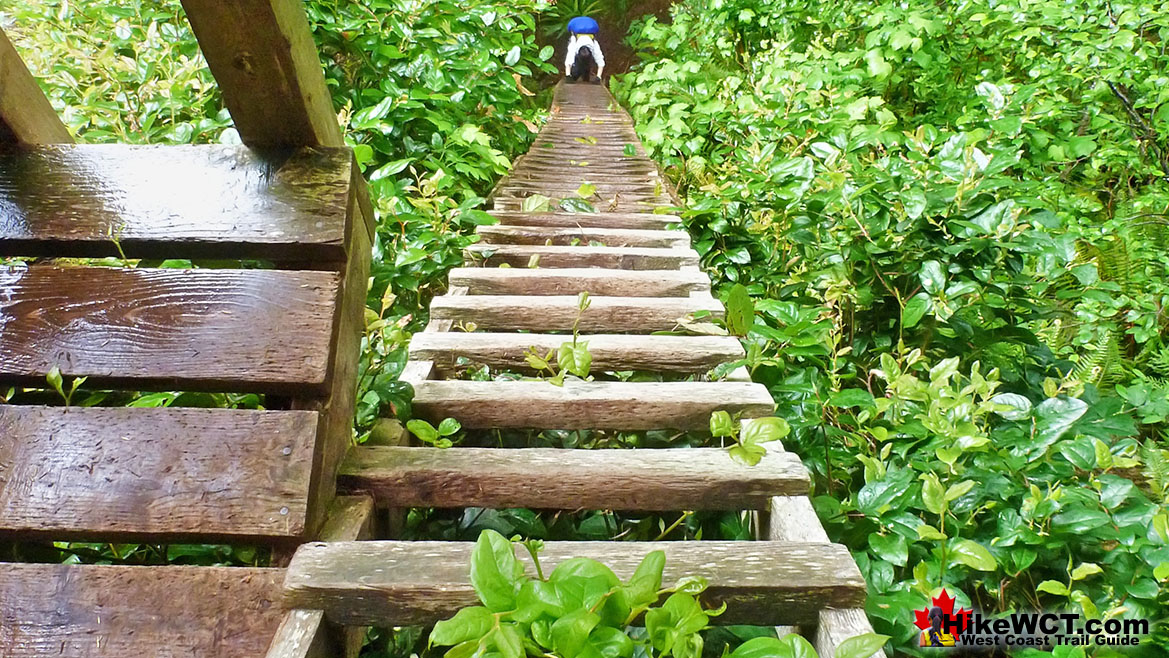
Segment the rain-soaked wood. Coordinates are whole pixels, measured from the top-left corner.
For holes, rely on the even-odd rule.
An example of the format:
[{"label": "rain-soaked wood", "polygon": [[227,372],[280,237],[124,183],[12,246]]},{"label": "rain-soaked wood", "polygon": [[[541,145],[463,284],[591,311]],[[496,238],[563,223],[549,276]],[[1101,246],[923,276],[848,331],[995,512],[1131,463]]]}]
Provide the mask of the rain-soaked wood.
[{"label": "rain-soaked wood", "polygon": [[679,217],[673,215],[642,213],[530,213],[494,210],[490,214],[499,219],[501,225],[523,226],[570,227],[582,227],[624,229],[640,229],[661,230],[672,224],[676,225],[682,223]]},{"label": "rain-soaked wood", "polygon": [[709,289],[709,279],[698,270],[612,270],[600,268],[454,268],[449,273],[449,285],[465,287],[471,295],[521,295],[530,296],[575,295],[583,291],[600,296],[631,297],[687,297],[692,291]]},{"label": "rain-soaked wood", "polygon": [[223,95],[224,100],[244,144],[261,147],[344,146],[342,136],[319,56],[302,3],[296,0],[181,0],[203,53]]},{"label": "rain-soaked wood", "polygon": [[351,450],[338,475],[342,490],[372,494],[380,503],[400,507],[459,507],[623,510],[630,511],[717,510],[766,509],[770,496],[807,493],[809,475],[797,456],[784,452],[770,453],[756,466],[746,466],[732,459],[727,451],[719,448],[622,450],[618,449],[597,450],[460,448],[398,447],[358,447]]},{"label": "rain-soaked wood", "polygon": [[239,146],[202,145],[186,146],[79,145],[40,147],[0,154],[0,256],[45,256],[88,257],[253,259],[344,262],[346,254],[344,239],[353,173],[356,167],[349,148],[304,149],[264,154]]},{"label": "rain-soaked wood", "polygon": [[494,330],[571,331],[579,316],[578,330],[587,332],[644,333],[673,330],[684,318],[697,313],[708,313],[708,317],[721,317],[723,310],[719,301],[676,297],[649,298],[641,297],[591,297],[589,307],[581,313],[577,296],[518,296],[471,295],[462,297],[438,297],[431,302],[432,317],[451,319],[462,323],[474,322],[479,329]]},{"label": "rain-soaked wood", "polygon": [[635,247],[615,247],[516,245],[473,244],[466,249],[470,262],[487,267],[505,264],[515,267],[531,267],[533,262],[540,268],[606,268],[640,270],[676,269],[688,265],[698,265],[698,254],[690,249]]},{"label": "rain-soaked wood", "polygon": [[541,381],[443,381],[431,380],[416,387],[413,406],[415,414],[436,423],[447,417],[454,417],[468,428],[597,429],[647,430],[652,429],[708,429],[710,413],[720,410],[749,417],[767,416],[774,411],[774,403],[766,388],[759,384],[718,382],[710,383],[673,382],[566,382],[562,387]]},{"label": "rain-soaked wood", "polygon": [[[776,542],[716,541],[684,542],[548,542],[540,559],[546,574],[567,558],[584,557],[596,559],[611,567],[620,579],[628,579],[647,552],[661,549],[667,554],[664,583],[672,583],[682,576],[699,576],[711,583],[701,600],[712,607],[727,603],[726,613],[711,620],[715,624],[772,625],[813,621],[823,606],[853,607],[864,601],[865,583],[848,550],[838,545]],[[286,606],[324,610],[328,618],[345,624],[424,625],[450,617],[457,609],[478,603],[467,574],[472,546],[471,542],[374,542],[311,543],[301,546],[289,567],[285,593]],[[536,576],[524,549],[517,545],[517,555],[532,577]]]},{"label": "rain-soaked wood", "polygon": [[10,658],[108,658],[114,656],[138,656],[154,658],[254,658],[263,654],[283,616],[280,601],[284,570],[234,567],[53,565],[55,564],[0,564],[0,655]]},{"label": "rain-soaked wood", "polygon": [[[587,342],[594,372],[609,370],[632,370],[689,373],[703,373],[720,364],[742,358],[744,350],[736,338],[724,336],[650,336],[615,334],[580,335],[580,340]],[[457,368],[457,359],[463,358],[475,365],[488,365],[495,369],[531,371],[524,355],[531,349],[544,356],[572,338],[564,335],[500,333],[422,333],[414,334],[410,344],[411,359],[432,360],[438,368],[448,371]]]},{"label": "rain-soaked wood", "polygon": [[303,537],[317,416],[310,412],[195,409],[74,408],[0,405],[0,518],[0,535],[24,538],[75,538],[204,541],[214,537],[263,542]]},{"label": "rain-soaked wood", "polygon": [[13,143],[25,145],[42,144],[71,143],[73,139],[5,33],[0,29],[0,144]]},{"label": "rain-soaked wood", "polygon": [[484,243],[526,245],[587,245],[594,243],[610,247],[688,248],[690,244],[689,234],[682,231],[558,227],[490,226],[480,226],[476,231]]},{"label": "rain-soaked wood", "polygon": [[34,266],[26,268],[0,268],[0,383],[43,386],[46,375],[56,366],[65,377],[90,377],[89,385],[134,389],[248,391],[296,394],[317,391],[325,384],[338,280],[337,273],[263,270],[193,270]]}]

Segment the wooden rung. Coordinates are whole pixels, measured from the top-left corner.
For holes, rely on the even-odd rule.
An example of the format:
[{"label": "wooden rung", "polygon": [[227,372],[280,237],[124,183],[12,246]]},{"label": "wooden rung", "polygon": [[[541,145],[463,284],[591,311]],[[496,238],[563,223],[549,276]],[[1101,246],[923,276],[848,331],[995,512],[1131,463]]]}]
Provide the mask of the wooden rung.
[{"label": "wooden rung", "polygon": [[[580,335],[580,340],[587,341],[594,371],[617,370],[632,370],[695,373],[705,372],[718,365],[744,357],[743,349],[737,338],[722,336],[651,336],[610,334]],[[542,355],[557,348],[572,337],[562,335],[497,333],[422,333],[414,334],[410,346],[411,359],[433,361],[439,369],[451,370],[460,356],[475,364],[484,364],[493,368],[525,371],[530,369],[524,355],[532,346]]]},{"label": "wooden rung", "polygon": [[230,567],[61,565],[0,563],[0,656],[30,658],[133,656],[168,658],[253,658],[264,654],[284,614],[280,604],[284,569]]},{"label": "wooden rung", "polygon": [[563,227],[583,227],[627,229],[640,229],[661,230],[672,224],[678,224],[682,221],[676,216],[661,214],[635,213],[525,213],[494,210],[491,214],[500,220],[501,225],[511,225]]},{"label": "wooden rung", "polygon": [[507,264],[513,267],[531,267],[533,263],[540,268],[607,268],[637,270],[667,270],[689,265],[697,266],[699,262],[698,254],[690,249],[677,249],[633,247],[545,246],[474,244],[465,249],[470,261],[482,266],[489,267]]},{"label": "wooden rung", "polygon": [[202,145],[198,146],[71,145],[38,147],[0,153],[0,256],[175,258],[252,259],[345,262],[345,239],[352,180],[356,164],[348,148],[315,149],[265,156],[241,146]]},{"label": "wooden rung", "polygon": [[490,226],[480,226],[477,231],[484,243],[499,244],[534,245],[544,245],[550,242],[554,245],[570,245],[574,242],[586,245],[592,242],[598,242],[605,246],[616,247],[688,248],[690,244],[689,234],[684,231],[623,229],[612,229],[556,227]]},{"label": "wooden rung", "polygon": [[609,270],[598,268],[455,268],[449,272],[449,285],[453,287],[465,287],[470,295],[517,295],[530,296],[575,295],[582,291],[601,296],[650,297],[687,297],[693,291],[709,290],[710,280],[696,268],[688,270]]},{"label": "wooden rung", "polygon": [[774,403],[766,388],[759,384],[714,382],[710,383],[671,382],[661,383],[601,382],[566,382],[562,387],[543,381],[450,381],[430,380],[415,388],[414,413],[435,423],[452,416],[469,428],[600,429],[646,430],[651,429],[708,429],[710,413],[721,409],[748,417],[768,416],[774,411]]},{"label": "wooden rung", "polygon": [[220,538],[255,541],[287,540],[303,536],[318,417],[315,412],[164,408],[76,408],[0,405],[0,536],[27,538],[139,539]]},{"label": "wooden rung", "polygon": [[[683,576],[698,576],[710,582],[701,600],[712,608],[726,602],[727,611],[711,621],[717,624],[778,625],[813,621],[824,606],[853,607],[864,601],[865,583],[848,550],[839,545],[778,542],[717,541],[685,542],[548,542],[540,558],[545,574],[566,559],[580,557],[594,558],[611,567],[619,578],[628,579],[647,552],[663,549],[667,557],[664,583],[671,584]],[[329,619],[342,624],[425,625],[447,618],[462,607],[479,604],[467,578],[472,546],[470,542],[370,542],[310,543],[299,548],[291,563],[285,585],[286,606],[324,610]],[[517,555],[531,575],[535,575],[525,549],[517,545]]]},{"label": "wooden rung", "polygon": [[100,267],[33,267],[0,269],[0,355],[0,383],[24,386],[45,386],[45,376],[56,366],[65,377],[90,377],[88,384],[133,389],[240,391],[315,395],[325,385],[339,280],[338,273],[312,271],[135,269]]},{"label": "wooden rung", "polygon": [[715,299],[616,297],[592,297],[590,306],[583,312],[578,310],[579,303],[576,296],[552,296],[470,295],[458,297],[446,296],[434,298],[431,305],[431,317],[466,323],[473,322],[481,330],[498,330],[569,331],[579,318],[578,330],[588,332],[643,333],[673,330],[680,320],[691,314],[704,311],[715,317],[721,317],[722,304]]},{"label": "wooden rung", "polygon": [[[0,143],[37,144],[71,143],[73,139],[5,33],[0,29],[0,81],[4,81],[0,88]],[[0,228],[5,224],[0,217]]]},{"label": "wooden rung", "polygon": [[477,448],[359,447],[351,450],[339,473],[339,486],[347,491],[371,493],[380,503],[394,507],[458,507],[625,510],[632,511],[717,510],[767,509],[769,496],[807,493],[809,475],[797,456],[784,452],[770,452],[756,466],[745,466],[731,458],[726,450],[715,448],[618,450],[511,449]]}]

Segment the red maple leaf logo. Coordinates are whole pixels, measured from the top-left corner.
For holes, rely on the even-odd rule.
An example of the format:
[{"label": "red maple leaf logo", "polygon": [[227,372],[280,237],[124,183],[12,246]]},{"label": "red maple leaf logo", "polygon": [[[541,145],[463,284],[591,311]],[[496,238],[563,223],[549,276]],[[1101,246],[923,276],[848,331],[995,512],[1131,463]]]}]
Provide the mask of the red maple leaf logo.
[{"label": "red maple leaf logo", "polygon": [[930,628],[929,613],[930,607],[937,606],[941,609],[946,618],[958,618],[960,625],[960,630],[965,630],[969,622],[970,610],[961,607],[955,616],[954,609],[955,599],[949,595],[947,591],[943,589],[940,595],[932,598],[930,606],[920,610],[914,609],[915,624],[919,629],[926,630]]}]

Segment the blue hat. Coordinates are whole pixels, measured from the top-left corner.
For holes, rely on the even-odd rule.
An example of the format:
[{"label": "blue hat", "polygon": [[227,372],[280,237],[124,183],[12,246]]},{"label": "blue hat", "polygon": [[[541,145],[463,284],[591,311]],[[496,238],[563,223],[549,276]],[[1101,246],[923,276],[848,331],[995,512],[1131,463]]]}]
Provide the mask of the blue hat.
[{"label": "blue hat", "polygon": [[567,30],[572,33],[579,34],[590,34],[595,35],[599,33],[599,26],[596,20],[590,17],[579,16],[570,20],[567,25]]}]

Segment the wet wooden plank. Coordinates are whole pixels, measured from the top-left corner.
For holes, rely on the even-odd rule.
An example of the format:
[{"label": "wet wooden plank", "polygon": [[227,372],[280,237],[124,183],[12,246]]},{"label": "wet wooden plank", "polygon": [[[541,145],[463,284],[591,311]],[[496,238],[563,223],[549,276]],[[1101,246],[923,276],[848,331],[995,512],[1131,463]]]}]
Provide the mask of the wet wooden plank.
[{"label": "wet wooden plank", "polygon": [[[546,574],[566,558],[589,557],[609,565],[621,579],[628,579],[645,554],[653,550],[666,551],[665,583],[673,583],[682,575],[703,577],[711,584],[701,599],[710,606],[729,605],[725,614],[711,620],[717,624],[775,625],[810,621],[824,605],[855,606],[864,600],[865,583],[847,550],[838,545],[779,542],[702,541],[698,542],[548,542],[540,559]],[[351,624],[425,625],[450,616],[459,609],[477,602],[468,580],[468,567],[472,546],[471,542],[377,542],[310,543],[300,547],[289,568],[285,594],[286,605],[324,610],[331,620]],[[517,545],[517,555],[534,577],[526,551]]]},{"label": "wet wooden plank", "polygon": [[684,231],[653,230],[555,227],[495,226],[481,226],[476,230],[483,243],[521,245],[559,245],[563,246],[599,244],[605,246],[614,247],[688,248],[690,244],[689,234]]},{"label": "wet wooden plank", "polygon": [[358,447],[351,450],[339,474],[342,490],[372,494],[380,503],[397,507],[458,507],[625,510],[630,511],[723,510],[766,509],[770,496],[807,493],[808,475],[798,457],[790,453],[770,453],[756,466],[745,466],[732,459],[727,451],[717,448],[630,450],[613,449],[593,450],[396,447]]},{"label": "wet wooden plank", "polygon": [[313,393],[325,383],[338,282],[336,273],[259,270],[171,270],[34,266],[26,268],[0,268],[0,371],[0,383],[44,386],[46,374],[56,366],[65,377],[89,376],[88,386],[103,385],[115,388],[178,390],[252,391],[297,394]]},{"label": "wet wooden plank", "polygon": [[163,258],[265,259],[279,261],[315,261],[344,262],[347,213],[355,164],[348,148],[309,149],[263,154],[241,146],[202,145],[192,146],[77,145],[40,147],[0,154],[0,256],[31,256]]},{"label": "wet wooden plank", "polygon": [[601,429],[708,429],[710,413],[719,409],[748,417],[769,416],[775,407],[765,386],[757,384],[717,382],[709,383],[674,382],[655,383],[607,382],[566,382],[562,387],[541,381],[447,381],[431,380],[416,386],[414,414],[436,423],[447,417],[456,417],[466,428]]},{"label": "wet wooden plank", "polygon": [[681,320],[692,314],[706,312],[711,317],[720,317],[723,311],[719,301],[676,297],[649,298],[641,297],[591,297],[588,309],[580,312],[577,296],[470,295],[462,297],[437,297],[431,303],[431,317],[475,323],[479,330],[497,330],[570,331],[579,318],[579,330],[587,332],[644,333],[673,330]]},{"label": "wet wooden plank", "polygon": [[284,569],[213,567],[160,567],[28,564],[1,564],[0,575],[0,654],[8,658],[104,658],[112,656],[149,656],[153,658],[253,658],[264,653],[282,617],[280,600]]},{"label": "wet wooden plank", "polygon": [[637,270],[664,270],[699,264],[698,254],[690,249],[630,247],[499,245],[475,244],[465,250],[469,261],[485,267],[491,267],[507,264],[513,267],[532,267],[533,262],[540,268],[607,268]]},{"label": "wet wooden plank", "polygon": [[196,409],[69,408],[0,405],[0,494],[0,535],[25,538],[80,538],[205,541],[213,537],[265,542],[303,537],[317,417],[309,412]]},{"label": "wet wooden plank", "polygon": [[682,221],[676,216],[661,214],[639,213],[526,213],[515,211],[492,210],[490,214],[499,219],[501,225],[561,227],[588,227],[597,228],[661,230],[672,224],[678,224]]},{"label": "wet wooden plank", "polygon": [[11,143],[26,145],[72,143],[73,139],[5,33],[0,30],[0,86],[0,144]]},{"label": "wet wooden plank", "polygon": [[653,297],[687,297],[692,291],[710,289],[709,279],[698,270],[611,270],[600,268],[454,268],[449,273],[450,286],[466,287],[470,295],[522,295],[529,296],[574,295],[584,291],[597,296]]},{"label": "wet wooden plank", "polygon": [[[744,357],[743,349],[737,338],[722,336],[650,336],[615,334],[580,335],[580,340],[588,342],[593,371],[630,370],[688,373],[703,373],[721,364]],[[497,333],[422,333],[414,334],[410,344],[411,359],[433,361],[441,370],[452,370],[460,357],[476,365],[488,365],[494,369],[524,371],[531,370],[524,355],[532,348],[542,356],[557,348],[572,337],[562,335]]]},{"label": "wet wooden plank", "polygon": [[318,53],[302,3],[296,0],[181,0],[203,53],[222,93],[223,98],[244,143],[258,147],[343,146],[343,139]]}]

